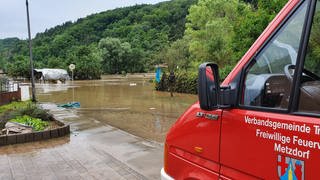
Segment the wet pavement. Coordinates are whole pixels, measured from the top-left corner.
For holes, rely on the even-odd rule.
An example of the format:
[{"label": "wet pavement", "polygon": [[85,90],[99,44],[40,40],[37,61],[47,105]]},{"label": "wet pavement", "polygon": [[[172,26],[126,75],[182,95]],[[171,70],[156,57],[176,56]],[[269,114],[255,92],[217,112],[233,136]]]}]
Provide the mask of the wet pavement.
[{"label": "wet pavement", "polygon": [[[131,76],[126,78],[119,76],[106,76],[100,81],[77,81],[66,84],[37,84],[37,95],[40,102],[55,115],[55,118],[71,125],[71,134],[67,137],[32,143],[0,147],[0,180],[15,179],[138,179],[159,179],[163,160],[163,142],[167,131],[176,120],[196,99],[195,95],[175,94],[175,98],[171,98],[169,93],[153,91],[153,84],[149,82],[150,76]],[[61,104],[77,100],[81,105],[80,109],[68,109],[58,108],[54,103]]]},{"label": "wet pavement", "polygon": [[[94,119],[88,119],[80,117],[72,110],[67,110],[62,108],[58,108],[55,104],[44,104],[43,106],[52,112],[58,120],[71,124],[71,134],[67,137],[38,142],[6,146],[0,148],[0,180],[7,180],[16,179],[14,180],[27,179],[33,180],[38,179],[51,179],[55,180],[68,179],[123,179],[159,179],[159,174],[162,163],[162,144],[143,139],[113,127],[107,125],[103,125]],[[91,127],[80,131],[76,128],[82,126]]]}]

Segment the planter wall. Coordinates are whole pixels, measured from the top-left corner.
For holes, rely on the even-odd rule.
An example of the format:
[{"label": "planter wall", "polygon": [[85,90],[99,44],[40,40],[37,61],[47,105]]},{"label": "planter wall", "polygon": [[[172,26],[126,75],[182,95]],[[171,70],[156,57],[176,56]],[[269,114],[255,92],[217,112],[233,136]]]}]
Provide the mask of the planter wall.
[{"label": "planter wall", "polygon": [[70,125],[64,125],[55,129],[42,131],[38,132],[27,133],[21,134],[13,134],[0,136],[0,146],[8,145],[13,144],[31,142],[43,140],[61,137],[70,134]]}]

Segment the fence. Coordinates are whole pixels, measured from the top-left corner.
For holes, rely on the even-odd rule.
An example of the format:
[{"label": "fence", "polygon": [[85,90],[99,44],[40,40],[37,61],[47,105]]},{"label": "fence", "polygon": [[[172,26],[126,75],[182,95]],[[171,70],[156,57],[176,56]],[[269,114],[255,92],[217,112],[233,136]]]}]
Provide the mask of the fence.
[{"label": "fence", "polygon": [[18,91],[18,83],[11,83],[7,84],[1,84],[0,87],[0,93],[7,92],[13,92]]},{"label": "fence", "polygon": [[21,92],[19,86],[20,85],[16,82],[13,82],[3,78],[1,79],[0,80],[0,105],[3,105],[11,102],[15,100],[21,100]]}]

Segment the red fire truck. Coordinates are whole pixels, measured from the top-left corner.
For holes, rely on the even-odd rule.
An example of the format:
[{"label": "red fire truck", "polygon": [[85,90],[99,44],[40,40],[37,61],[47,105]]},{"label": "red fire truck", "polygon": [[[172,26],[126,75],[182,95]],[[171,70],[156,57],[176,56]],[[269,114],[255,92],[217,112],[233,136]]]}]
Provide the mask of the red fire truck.
[{"label": "red fire truck", "polygon": [[223,82],[219,82],[218,66],[213,63],[203,63],[199,69],[199,101],[193,105],[182,115],[168,132],[164,147],[164,166],[160,173],[163,180],[176,179],[289,179],[297,180],[312,179],[320,179],[320,25],[320,0],[290,0],[256,41]]}]

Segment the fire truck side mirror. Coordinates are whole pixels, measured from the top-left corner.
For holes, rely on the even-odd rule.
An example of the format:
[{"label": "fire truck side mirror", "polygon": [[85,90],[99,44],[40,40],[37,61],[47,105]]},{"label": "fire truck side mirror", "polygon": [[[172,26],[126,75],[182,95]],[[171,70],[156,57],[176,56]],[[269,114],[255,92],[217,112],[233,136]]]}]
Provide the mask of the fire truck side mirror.
[{"label": "fire truck side mirror", "polygon": [[219,84],[219,76],[218,65],[213,63],[204,63],[199,66],[198,88],[198,93],[200,105],[201,109],[206,110],[212,110],[218,108],[219,100],[220,85]]}]

